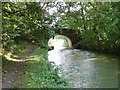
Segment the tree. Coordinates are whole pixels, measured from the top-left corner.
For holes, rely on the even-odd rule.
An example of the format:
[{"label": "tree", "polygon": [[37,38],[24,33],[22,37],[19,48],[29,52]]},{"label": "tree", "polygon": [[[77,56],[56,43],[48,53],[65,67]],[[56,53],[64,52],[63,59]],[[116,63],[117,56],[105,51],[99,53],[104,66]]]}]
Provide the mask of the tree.
[{"label": "tree", "polygon": [[30,3],[26,2],[24,3],[20,3],[4,2],[2,11],[3,15],[2,17],[3,21],[3,34],[2,32],[3,37],[2,42],[3,40],[3,48],[7,50],[12,50],[13,47],[10,47],[17,43],[17,41],[22,39],[28,40],[35,39],[35,40],[41,47],[45,47],[47,46],[47,42],[50,37],[54,36],[55,32],[54,30],[59,28],[63,29],[64,28],[70,29],[74,29],[77,34],[79,34],[80,38],[80,45],[87,48],[96,50],[112,52],[118,52],[120,49],[120,28],[118,23],[120,22],[120,12],[119,3],[103,2],[53,2],[49,2],[41,3],[43,2],[37,3],[38,2]]},{"label": "tree", "polygon": [[[78,3],[65,3],[68,8],[69,8],[67,12],[63,11],[65,12],[59,20],[58,19],[57,26],[64,28],[70,28],[74,29],[76,33],[79,33],[80,37],[80,46],[82,46],[93,50],[106,51],[112,53],[118,53],[120,49],[120,31],[119,26],[118,24],[120,20],[119,9],[119,3],[103,2],[85,2],[82,2]],[[73,8],[77,7],[75,6],[79,7],[77,10]],[[67,10],[67,7],[66,9],[63,10]]]},{"label": "tree", "polygon": [[31,41],[31,39],[33,39],[42,47],[46,47],[47,43],[46,43],[51,36],[53,32],[52,31],[52,27],[48,24],[50,24],[50,20],[47,20],[47,13],[44,6],[47,3],[41,3],[33,2],[35,3],[27,2],[9,2],[3,2],[2,5],[2,21],[3,29],[2,36],[3,48],[7,51],[12,51],[14,47],[13,46],[19,43],[18,42],[18,41],[23,40]]}]

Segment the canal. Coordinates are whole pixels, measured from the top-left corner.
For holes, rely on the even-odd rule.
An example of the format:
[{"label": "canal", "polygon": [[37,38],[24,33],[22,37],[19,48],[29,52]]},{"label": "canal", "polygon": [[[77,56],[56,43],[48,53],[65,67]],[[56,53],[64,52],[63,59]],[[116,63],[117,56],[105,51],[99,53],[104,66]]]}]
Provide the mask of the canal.
[{"label": "canal", "polygon": [[88,51],[86,51],[78,49],[71,49],[55,48],[55,49],[48,52],[48,58],[50,62],[54,62],[60,69],[60,75],[61,75],[69,81],[69,84],[70,88],[118,88],[118,60],[119,58],[110,54],[105,54],[99,53]]}]

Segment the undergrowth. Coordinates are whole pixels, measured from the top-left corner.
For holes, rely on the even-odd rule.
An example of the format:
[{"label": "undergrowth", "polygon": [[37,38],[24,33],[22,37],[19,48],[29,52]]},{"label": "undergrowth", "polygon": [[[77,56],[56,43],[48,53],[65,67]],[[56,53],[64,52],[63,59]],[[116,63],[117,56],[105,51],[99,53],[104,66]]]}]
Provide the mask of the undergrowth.
[{"label": "undergrowth", "polygon": [[44,49],[38,48],[40,49],[35,50],[32,54],[33,55],[29,56],[27,60],[28,60],[27,65],[25,68],[25,71],[21,78],[20,86],[18,87],[23,88],[63,88],[67,87],[68,84],[66,80],[62,77],[58,75],[59,71],[59,68],[54,66],[49,62],[48,63],[47,56],[47,51]]}]

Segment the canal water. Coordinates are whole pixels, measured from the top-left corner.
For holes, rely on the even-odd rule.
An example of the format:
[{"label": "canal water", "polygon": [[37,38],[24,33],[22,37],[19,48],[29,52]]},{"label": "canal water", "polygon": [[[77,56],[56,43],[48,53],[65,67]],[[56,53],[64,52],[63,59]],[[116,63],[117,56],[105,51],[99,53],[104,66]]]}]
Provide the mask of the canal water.
[{"label": "canal water", "polygon": [[69,81],[69,84],[70,88],[118,88],[118,60],[119,58],[110,54],[104,54],[88,51],[86,51],[78,49],[68,49],[59,48],[52,50],[48,52],[48,58],[50,62],[54,62],[60,69],[61,70],[60,75],[61,75]]}]

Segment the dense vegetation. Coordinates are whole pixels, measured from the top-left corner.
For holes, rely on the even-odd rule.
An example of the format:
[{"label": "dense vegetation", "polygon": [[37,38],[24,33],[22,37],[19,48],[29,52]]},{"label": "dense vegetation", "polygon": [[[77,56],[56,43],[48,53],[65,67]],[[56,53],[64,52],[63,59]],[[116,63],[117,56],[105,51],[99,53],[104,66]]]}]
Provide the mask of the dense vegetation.
[{"label": "dense vegetation", "polygon": [[[36,44],[43,48],[47,48],[47,42],[49,38],[53,36],[54,33],[52,29],[53,29],[52,26],[50,26],[51,21],[49,19],[48,21],[48,16],[44,8],[45,8],[43,3],[43,5],[39,3],[20,3],[8,2],[4,2],[6,3],[2,3],[2,22],[3,30],[2,34],[3,52],[3,66],[9,68],[10,64],[11,65],[4,57],[4,55],[11,53],[10,56],[12,58],[17,58],[13,56],[15,56],[16,54],[18,59],[21,55],[18,54],[22,54],[25,52],[29,49],[30,49],[28,44],[26,44],[26,41],[29,42]],[[21,81],[22,85],[18,85],[14,87],[32,88],[52,87],[65,87],[67,83],[63,78],[58,75],[59,71],[59,69],[55,66],[53,66],[48,62],[47,57],[47,52],[43,49],[39,49],[33,53],[28,59],[31,60],[32,58],[32,61],[28,61],[27,64],[27,66],[25,68],[25,74],[21,77]]]},{"label": "dense vegetation", "polygon": [[[58,20],[57,24],[59,27],[66,28],[74,29],[80,36],[80,42],[77,43],[80,43],[80,46],[85,48],[99,51],[103,51],[113,53],[119,53],[120,47],[120,25],[119,27],[120,19],[120,8],[119,6],[120,2],[113,3],[107,2],[106,3],[104,2],[90,3],[92,2],[84,3],[70,3],[72,2],[66,4],[70,6],[66,9],[62,8],[64,9],[61,10],[66,11],[63,16]],[[74,8],[77,7],[77,10]]]},{"label": "dense vegetation", "polygon": [[5,51],[9,51],[14,52],[14,48],[17,48],[17,45],[20,40],[24,40],[36,42],[42,47],[46,47],[48,39],[54,35],[55,34],[54,30],[59,28],[63,28],[74,29],[76,33],[78,33],[80,37],[80,42],[79,42],[82,47],[88,48],[94,50],[111,52],[112,53],[118,53],[120,49],[120,25],[119,27],[120,19],[120,11],[119,2],[95,2],[97,3],[91,2],[63,2],[52,2],[36,3],[38,2],[30,3],[24,2],[20,3],[7,2],[3,3],[2,2],[3,7],[2,11],[2,21],[3,28],[2,37],[3,47]]},{"label": "dense vegetation", "polygon": [[[119,6],[120,2],[88,2],[43,2],[3,2],[2,5],[2,29],[3,27],[2,33],[3,55],[7,54],[9,51],[12,54],[17,51],[18,52],[22,50],[20,45],[22,40],[23,41],[32,42],[32,43],[37,44],[41,47],[45,48],[49,47],[47,45],[48,40],[56,34],[55,31],[57,29],[61,29],[61,30],[65,28],[70,29],[72,29],[80,36],[78,44],[83,48],[100,51],[118,54],[120,54],[120,24],[119,26],[120,20],[120,8]],[[38,59],[34,61],[36,62],[30,61],[28,63],[28,67],[27,65],[25,75],[23,78],[25,80],[22,87],[38,87],[39,85],[43,85],[40,87],[63,87],[67,84],[57,75],[58,71],[52,67],[50,65],[47,60],[43,58],[43,54],[40,52],[45,52],[40,50],[41,51],[35,51],[38,53],[33,53],[33,56],[37,55],[41,55],[42,60],[40,61],[38,56]],[[37,77],[39,71],[40,72],[42,73]],[[41,81],[38,79],[39,78],[41,78]],[[36,61],[38,60],[39,62]],[[31,71],[34,70],[36,71]],[[33,81],[34,78],[34,83]],[[47,84],[45,83],[48,82]]]},{"label": "dense vegetation", "polygon": [[2,15],[3,23],[2,21],[3,30],[2,35],[3,49],[6,51],[14,52],[14,49],[18,47],[18,43],[22,41],[29,41],[34,42],[34,41],[42,47],[46,47],[47,43],[47,40],[51,37],[52,33],[51,34],[52,30],[50,29],[50,25],[49,24],[47,24],[51,22],[47,20],[47,13],[46,15],[45,11],[39,3],[21,3],[5,2],[7,3],[2,3],[3,6],[2,11],[3,9]]},{"label": "dense vegetation", "polygon": [[17,87],[22,88],[63,88],[64,86],[64,89],[67,85],[67,81],[63,80],[65,79],[60,76],[59,75],[59,71],[58,67],[57,67],[53,64],[49,63],[47,60],[46,50],[44,49],[38,48],[40,49],[35,50],[32,54],[32,55],[29,56],[27,60],[28,60],[27,65],[25,68],[24,74],[21,78],[20,85]]}]

